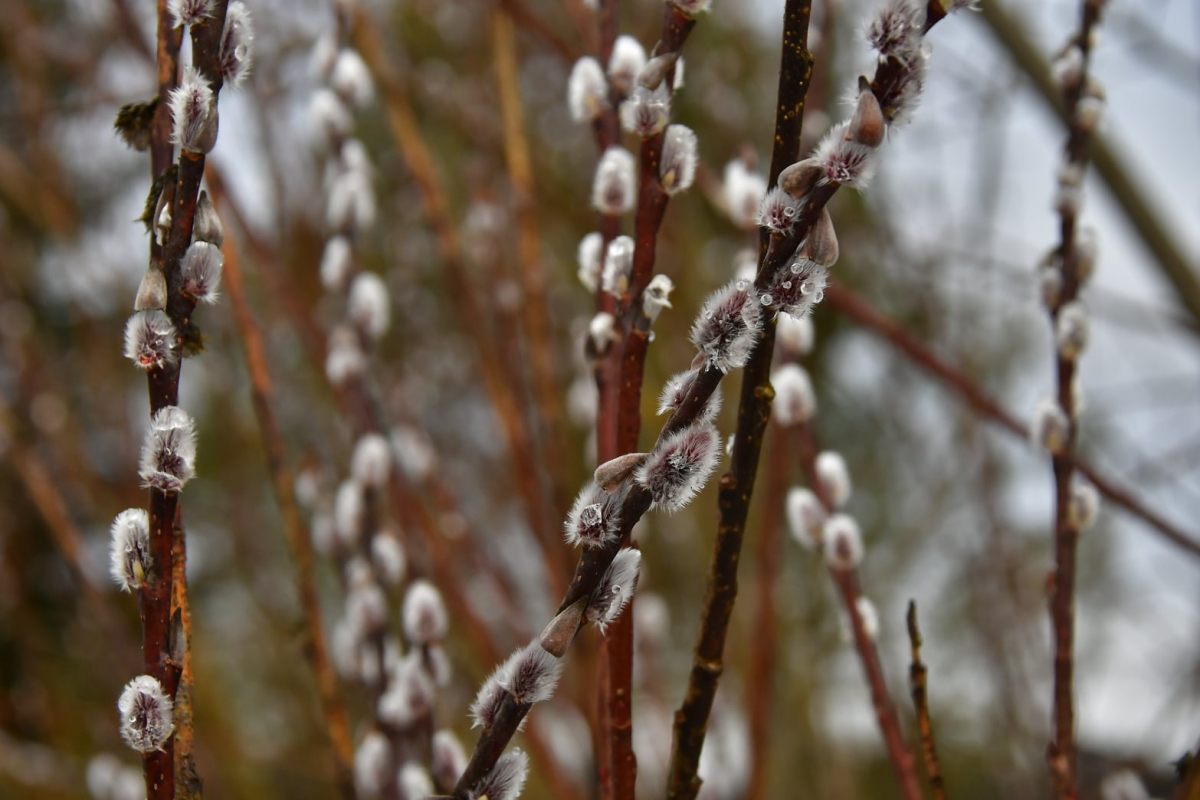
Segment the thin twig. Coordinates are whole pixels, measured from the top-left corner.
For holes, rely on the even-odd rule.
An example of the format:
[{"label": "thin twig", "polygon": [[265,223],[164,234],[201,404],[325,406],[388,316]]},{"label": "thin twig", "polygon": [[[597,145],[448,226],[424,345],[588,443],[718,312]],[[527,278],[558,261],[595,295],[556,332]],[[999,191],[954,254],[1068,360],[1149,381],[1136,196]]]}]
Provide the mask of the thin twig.
[{"label": "thin twig", "polygon": [[[744,371],[735,442],[730,470],[721,478],[719,493],[720,521],[710,565],[702,616],[685,698],[675,717],[667,790],[669,798],[694,798],[700,790],[699,764],[709,717],[721,673],[725,639],[738,587],[736,573],[766,425],[769,420],[774,391],[770,383],[770,368],[774,349],[775,319],[765,319],[756,346]],[[788,0],[784,10],[779,82],[769,182],[773,183],[784,168],[799,160],[803,111],[814,62],[807,48],[811,4],[802,0]],[[759,289],[763,287],[772,243],[765,231],[760,239]]]},{"label": "thin twig", "polygon": [[[343,798],[353,800],[356,796],[353,778],[353,750],[345,708],[328,653],[315,583],[311,539],[302,519],[295,495],[293,474],[287,462],[285,444],[273,412],[273,389],[262,335],[247,302],[239,255],[231,237],[224,251],[224,280],[230,299],[250,379],[252,400],[262,437],[274,490],[282,517],[284,530],[296,565],[296,580],[307,631],[303,649],[316,678],[334,766],[335,781]],[[214,203],[223,207],[223,197],[214,190]]]},{"label": "thin twig", "polygon": [[[824,302],[844,316],[880,336],[957,393],[975,411],[1027,442],[1030,436],[1026,425],[996,402],[969,376],[947,363],[896,320],[881,313],[843,284],[832,281],[827,288]],[[1200,533],[1186,531],[1148,507],[1131,492],[1118,485],[1089,462],[1074,454],[1075,468],[1094,485],[1101,495],[1147,524],[1151,530],[1192,555],[1200,556]]]},{"label": "thin twig", "polygon": [[923,642],[918,624],[916,601],[910,601],[907,614],[907,628],[911,646],[910,683],[910,691],[916,713],[922,746],[922,753],[928,777],[936,800],[946,800],[946,793],[937,752],[928,702],[927,685],[927,669],[920,659],[920,649]]}]

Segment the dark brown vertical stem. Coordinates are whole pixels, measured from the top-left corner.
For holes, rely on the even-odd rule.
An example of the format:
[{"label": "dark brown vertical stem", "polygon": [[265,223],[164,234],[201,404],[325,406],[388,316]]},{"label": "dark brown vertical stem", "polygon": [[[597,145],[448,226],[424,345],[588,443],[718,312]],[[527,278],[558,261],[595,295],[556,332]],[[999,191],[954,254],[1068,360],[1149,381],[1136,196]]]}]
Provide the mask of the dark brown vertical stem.
[{"label": "dark brown vertical stem", "polygon": [[[720,482],[719,497],[720,521],[709,570],[707,590],[685,698],[676,714],[667,789],[669,798],[694,798],[700,790],[699,763],[712,706],[723,665],[723,652],[728,626],[738,589],[737,569],[764,436],[774,395],[769,379],[775,336],[775,319],[770,316],[764,323],[757,343],[744,372],[731,466]],[[784,168],[798,160],[804,103],[812,71],[812,57],[806,46],[812,3],[790,0],[785,5],[772,163],[769,172],[772,183]],[[765,230],[760,240],[760,278],[767,277],[768,240]]]},{"label": "dark brown vertical stem", "polygon": [[922,748],[922,753],[929,781],[936,800],[946,800],[946,793],[937,752],[928,702],[927,683],[927,669],[921,660],[920,651],[923,642],[918,623],[916,601],[910,601],[907,614],[907,629],[911,644],[910,691],[917,719]]}]

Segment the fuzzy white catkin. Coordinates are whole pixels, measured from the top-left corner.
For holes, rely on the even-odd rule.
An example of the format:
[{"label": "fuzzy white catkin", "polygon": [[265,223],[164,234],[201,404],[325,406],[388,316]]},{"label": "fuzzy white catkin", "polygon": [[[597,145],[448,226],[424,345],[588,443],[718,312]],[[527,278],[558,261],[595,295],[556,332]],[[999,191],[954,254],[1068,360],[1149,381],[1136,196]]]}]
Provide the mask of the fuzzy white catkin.
[{"label": "fuzzy white catkin", "polygon": [[1036,406],[1030,429],[1030,436],[1033,444],[1053,454],[1061,453],[1065,448],[1070,438],[1070,421],[1067,415],[1053,398],[1045,398]]},{"label": "fuzzy white catkin", "polygon": [[635,176],[636,164],[633,154],[617,145],[607,149],[598,163],[593,184],[592,205],[603,214],[614,215],[624,214],[632,209],[635,197]]},{"label": "fuzzy white catkin", "polygon": [[443,639],[446,635],[448,624],[447,612],[440,592],[427,580],[417,580],[411,584],[405,596],[402,613],[405,634],[409,642],[415,645],[422,645]]},{"label": "fuzzy white catkin", "polygon": [[401,767],[398,775],[397,782],[401,790],[401,796],[408,798],[424,798],[434,794],[436,790],[430,775],[425,768],[415,762],[408,762]]},{"label": "fuzzy white catkin", "polygon": [[789,314],[779,315],[777,322],[776,337],[776,347],[782,354],[793,358],[797,358],[807,355],[812,349],[815,338],[815,332],[813,323],[810,317],[797,318]]},{"label": "fuzzy white catkin", "polygon": [[634,82],[646,63],[646,53],[643,47],[633,36],[622,35],[615,38],[608,67],[608,76],[613,85],[623,93],[628,93],[633,86]]},{"label": "fuzzy white catkin", "polygon": [[324,150],[348,136],[353,126],[351,114],[342,101],[332,90],[323,88],[317,90],[309,101],[308,118],[314,141]]},{"label": "fuzzy white catkin", "polygon": [[245,3],[240,0],[232,0],[228,6],[219,49],[219,66],[225,83],[236,89],[248,76],[252,67],[254,30],[251,15]]},{"label": "fuzzy white catkin", "polygon": [[601,286],[604,291],[619,298],[627,291],[631,272],[635,247],[634,241],[631,236],[624,235],[616,237],[610,242],[606,251],[601,279]]},{"label": "fuzzy white catkin", "polygon": [[366,358],[358,342],[357,335],[350,328],[340,327],[332,331],[329,338],[329,346],[326,357],[325,368],[327,378],[334,386],[341,386],[362,374],[366,364]]},{"label": "fuzzy white catkin", "polygon": [[378,340],[388,331],[391,319],[391,303],[386,284],[376,273],[364,272],[356,276],[351,285],[348,301],[348,315],[361,330],[372,339]]},{"label": "fuzzy white catkin", "polygon": [[118,514],[110,529],[110,573],[113,579],[124,591],[131,592],[140,588],[153,563],[150,551],[149,517],[144,509],[128,509]]},{"label": "fuzzy white catkin", "polygon": [[391,442],[397,463],[408,479],[416,483],[424,482],[437,464],[437,453],[428,438],[418,429],[402,425],[392,429]]},{"label": "fuzzy white catkin", "polygon": [[194,475],[194,466],[196,455],[196,441],[194,423],[188,412],[175,406],[167,406],[155,413],[143,443],[139,464],[139,475],[145,487],[164,492],[180,491]]},{"label": "fuzzy white catkin", "polygon": [[861,595],[857,598],[855,605],[865,633],[869,639],[874,640],[877,638],[879,629],[879,621],[878,614],[874,605],[870,599],[865,596]]},{"label": "fuzzy white catkin", "polygon": [[367,106],[373,98],[374,88],[368,67],[359,53],[349,48],[344,48],[338,53],[330,74],[329,83],[336,92],[349,103],[361,109]]},{"label": "fuzzy white catkin", "polygon": [[479,786],[477,796],[489,800],[515,800],[520,794],[524,786],[528,772],[528,757],[520,749],[513,749],[498,759],[494,768],[483,780]]},{"label": "fuzzy white catkin", "polygon": [[534,704],[548,700],[554,695],[565,661],[548,653],[536,640],[514,653],[506,663],[507,667],[499,681],[500,686],[511,694],[518,703],[527,704]]},{"label": "fuzzy white catkin", "polygon": [[861,562],[864,550],[861,532],[855,519],[845,514],[833,514],[825,523],[823,531],[823,544],[826,561],[832,568],[840,570],[848,570],[856,568]]},{"label": "fuzzy white catkin", "polygon": [[810,489],[796,487],[789,490],[786,500],[786,514],[791,534],[798,543],[807,549],[813,549],[818,543],[822,535],[822,527],[827,517],[827,513],[817,497]]},{"label": "fuzzy white catkin", "polygon": [[335,527],[339,540],[349,548],[353,546],[362,535],[362,524],[364,512],[364,506],[362,485],[351,479],[347,479],[340,484],[335,497],[334,513]]},{"label": "fuzzy white catkin", "polygon": [[352,249],[348,239],[341,235],[335,235],[327,241],[320,260],[319,272],[322,285],[327,291],[336,291],[344,287],[353,267]]},{"label": "fuzzy white catkin", "polygon": [[844,459],[839,453],[832,451],[826,451],[819,454],[816,459],[816,473],[827,496],[835,508],[843,507],[850,497],[852,486],[849,471]]},{"label": "fuzzy white catkin", "polygon": [[196,24],[211,16],[214,4],[213,0],[168,0],[168,8],[176,27]]},{"label": "fuzzy white catkin", "polygon": [[621,123],[624,129],[645,139],[661,132],[666,126],[670,117],[671,99],[670,91],[664,81],[657,89],[650,89],[643,86],[636,87],[631,96],[621,105],[620,112]]},{"label": "fuzzy white catkin", "polygon": [[356,749],[354,761],[355,784],[360,794],[370,797],[377,797],[382,791],[393,768],[391,747],[386,735],[379,731],[371,730]]},{"label": "fuzzy white catkin", "polygon": [[726,211],[734,223],[745,229],[755,228],[760,203],[767,191],[767,183],[763,177],[748,170],[741,159],[735,159],[727,164],[724,170],[724,199]]},{"label": "fuzzy white catkin", "polygon": [[392,453],[387,439],[378,433],[368,433],[361,437],[356,444],[351,459],[351,476],[363,486],[374,488],[381,488],[386,485],[390,475]]},{"label": "fuzzy white catkin", "polygon": [[172,141],[184,150],[199,152],[208,152],[215,142],[215,134],[209,124],[214,108],[214,94],[207,80],[194,66],[188,65],[184,71],[178,87],[169,94],[169,105],[173,121]]},{"label": "fuzzy white catkin", "polygon": [[432,741],[432,751],[431,770],[435,779],[440,785],[453,786],[462,774],[467,764],[467,757],[462,745],[452,731],[447,729],[435,731]]},{"label": "fuzzy white catkin", "polygon": [[698,143],[696,135],[691,129],[682,125],[674,124],[667,127],[663,143],[660,164],[660,177],[663,190],[670,196],[690,188],[694,179],[698,157]]},{"label": "fuzzy white catkin", "polygon": [[[789,363],[777,368],[770,378],[775,391],[775,398],[772,404],[772,412],[779,424],[786,427],[808,421],[816,412],[817,405],[815,392],[807,372],[799,365]],[[781,319],[791,319],[790,315],[782,315]]]},{"label": "fuzzy white catkin", "polygon": [[389,585],[396,586],[403,580],[406,570],[407,559],[403,548],[396,536],[388,532],[381,532],[371,538],[371,560],[382,580]]},{"label": "fuzzy white catkin", "polygon": [[577,252],[578,270],[577,274],[581,283],[590,293],[594,293],[599,286],[602,267],[601,252],[603,248],[603,236],[598,232],[591,232],[581,239]]},{"label": "fuzzy white catkin", "polygon": [[1059,309],[1056,325],[1056,341],[1058,352],[1063,359],[1074,360],[1079,356],[1087,345],[1089,336],[1089,320],[1087,312],[1082,303],[1076,300],[1066,304]]},{"label": "fuzzy white catkin", "polygon": [[586,56],[577,61],[573,67],[568,80],[568,102],[572,118],[577,123],[591,122],[608,108],[608,87],[603,68],[594,57]]},{"label": "fuzzy white catkin", "polygon": [[172,701],[166,695],[160,682],[151,675],[140,675],[125,686],[118,701],[118,710],[121,716],[120,734],[130,748],[142,753],[148,753],[161,750],[174,730]]}]

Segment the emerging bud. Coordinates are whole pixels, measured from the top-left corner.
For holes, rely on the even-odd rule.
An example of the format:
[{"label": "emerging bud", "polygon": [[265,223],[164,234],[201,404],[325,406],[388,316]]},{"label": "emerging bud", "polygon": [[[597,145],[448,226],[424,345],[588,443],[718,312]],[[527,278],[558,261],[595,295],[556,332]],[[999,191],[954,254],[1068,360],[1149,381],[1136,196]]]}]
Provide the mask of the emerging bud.
[{"label": "emerging bud", "polygon": [[808,354],[812,349],[815,338],[815,332],[811,317],[798,318],[786,313],[778,318],[776,332],[776,346],[782,355],[792,358],[799,358]]},{"label": "emerging bud", "polygon": [[1070,440],[1071,428],[1068,416],[1053,398],[1045,398],[1036,407],[1030,430],[1030,437],[1033,444],[1055,455],[1062,454]]},{"label": "emerging bud", "polygon": [[882,144],[886,131],[886,124],[881,107],[871,88],[870,82],[860,75],[856,108],[849,127],[849,134],[852,141],[875,149]]},{"label": "emerging bud", "polygon": [[767,296],[770,304],[796,319],[805,319],[814,306],[822,301],[828,277],[827,269],[812,261],[798,256],[790,265],[787,270],[781,270],[774,275]]},{"label": "emerging bud", "polygon": [[623,95],[628,95],[632,89],[635,81],[646,64],[646,53],[643,47],[633,36],[622,35],[615,38],[608,67],[608,76],[613,87]]},{"label": "emerging bud", "polygon": [[182,292],[197,301],[215,303],[219,298],[217,290],[221,278],[223,263],[223,254],[218,246],[204,241],[194,241],[188,248],[181,262]]},{"label": "emerging bud", "polygon": [[1061,91],[1068,92],[1078,88],[1083,77],[1084,63],[1084,55],[1078,45],[1072,44],[1057,57],[1051,67],[1052,76]]},{"label": "emerging bud", "polygon": [[234,0],[229,3],[220,43],[219,62],[222,77],[225,82],[234,88],[238,87],[249,74],[252,63],[252,47],[254,34],[251,16],[247,6],[240,0]]},{"label": "emerging bud", "polygon": [[[662,415],[679,409],[699,374],[698,368],[679,373],[668,379],[660,396],[657,414]],[[713,422],[720,412],[722,404],[722,392],[719,384],[711,395],[707,398],[695,417],[695,423],[708,423]]]},{"label": "emerging bud", "polygon": [[602,635],[606,630],[607,626],[618,618],[635,591],[640,567],[641,555],[638,549],[624,548],[618,552],[589,601],[585,613],[586,619],[596,624]]},{"label": "emerging bud", "polygon": [[790,531],[794,539],[806,549],[812,549],[821,542],[823,527],[828,516],[818,497],[807,488],[792,488],[788,493],[786,500],[786,515]]},{"label": "emerging bud", "polygon": [[798,257],[809,260],[823,267],[832,267],[839,258],[839,244],[830,213],[827,208],[822,208],[817,220],[811,228],[808,236],[797,252]]},{"label": "emerging bud", "polygon": [[207,242],[219,248],[223,245],[224,237],[224,232],[220,217],[206,191],[202,190],[198,198],[193,225],[193,241]]},{"label": "emerging bud", "polygon": [[216,142],[216,114],[214,108],[214,94],[207,80],[194,66],[189,65],[185,69],[179,86],[170,93],[169,101],[173,122],[172,141],[184,150],[202,153],[208,153]]},{"label": "emerging bud", "polygon": [[741,158],[729,161],[724,170],[723,190],[725,209],[731,220],[741,228],[749,230],[757,226],[759,209],[767,190],[766,181],[759,175],[748,169]]},{"label": "emerging bud", "polygon": [[771,190],[762,198],[757,217],[757,224],[768,229],[771,233],[785,235],[792,230],[800,210],[798,203],[782,190],[777,188]]},{"label": "emerging bud", "polygon": [[549,700],[553,695],[558,683],[565,662],[547,652],[538,642],[535,641],[515,652],[505,663],[504,672],[499,682],[502,688],[508,692],[518,704],[530,705]]},{"label": "emerging bud", "polygon": [[663,309],[672,307],[668,299],[671,291],[675,288],[673,283],[669,277],[663,274],[656,274],[645,288],[642,298],[642,307],[644,316],[653,324]]},{"label": "emerging bud", "polygon": [[832,451],[824,451],[817,456],[815,464],[816,474],[827,498],[834,508],[840,508],[849,500],[852,488],[850,476],[845,460],[839,453]]},{"label": "emerging bud", "polygon": [[634,240],[628,236],[623,235],[615,238],[610,242],[606,253],[601,281],[601,285],[604,291],[618,298],[622,297],[628,291],[629,281],[632,270],[632,264],[635,248]]},{"label": "emerging bud", "polygon": [[355,753],[354,762],[355,783],[359,792],[365,796],[376,796],[382,792],[394,768],[390,743],[386,735],[377,730],[372,730],[364,738]]},{"label": "emerging bud", "polygon": [[1080,301],[1076,300],[1061,307],[1058,312],[1056,322],[1056,344],[1059,355],[1066,360],[1076,360],[1087,344],[1089,332],[1089,319],[1086,310]]},{"label": "emerging bud", "polygon": [[326,290],[333,291],[341,289],[345,284],[353,267],[353,253],[348,239],[340,234],[332,237],[327,241],[321,259],[319,268],[321,283]]},{"label": "emerging bud", "polygon": [[334,527],[339,540],[349,548],[353,547],[361,537],[365,511],[362,485],[352,479],[346,479],[339,485],[334,501]]},{"label": "emerging bud", "polygon": [[348,136],[354,125],[350,113],[336,94],[330,89],[322,88],[315,91],[311,98],[308,111],[308,118],[314,137],[322,147],[329,148]]},{"label": "emerging bud", "polygon": [[577,252],[578,270],[577,275],[581,283],[589,292],[595,294],[600,284],[602,268],[601,251],[603,247],[603,236],[598,232],[590,232],[580,241]]},{"label": "emerging bud", "polygon": [[392,532],[382,531],[371,538],[371,560],[376,572],[386,584],[393,586],[398,585],[403,579],[406,569],[406,558],[404,550],[398,538]]},{"label": "emerging bud", "polygon": [[481,782],[472,797],[489,800],[515,800],[520,794],[525,784],[528,772],[528,758],[525,753],[518,749],[513,749],[498,759],[494,768]]},{"label": "emerging bud", "polygon": [[598,312],[589,323],[588,342],[588,349],[592,357],[602,357],[617,338],[615,318],[607,312]]},{"label": "emerging bud", "polygon": [[616,457],[598,466],[594,473],[594,480],[597,486],[607,494],[613,494],[625,481],[648,457],[648,453],[632,453]]},{"label": "emerging bud", "polygon": [[632,209],[635,197],[635,160],[632,154],[617,145],[607,149],[598,164],[593,185],[592,205],[603,214],[616,215],[626,213]]},{"label": "emerging bud", "polygon": [[827,519],[823,528],[823,543],[826,562],[831,568],[844,571],[856,568],[861,562],[863,555],[863,543],[860,529],[854,518],[844,514],[834,514]]},{"label": "emerging bud", "polygon": [[824,173],[822,165],[813,159],[809,158],[793,164],[782,170],[777,180],[777,187],[794,200],[798,202],[803,200],[817,184]]},{"label": "emerging bud", "polygon": [[401,768],[397,777],[397,784],[402,798],[425,798],[433,795],[436,789],[428,772],[423,766],[414,762],[407,762]]},{"label": "emerging bud", "polygon": [[877,638],[879,630],[879,623],[878,614],[874,605],[865,595],[860,595],[856,600],[855,605],[855,609],[861,623],[864,632],[867,638],[873,641]]},{"label": "emerging bud", "polygon": [[789,363],[777,368],[770,378],[775,391],[775,398],[772,405],[772,411],[779,424],[788,427],[809,421],[816,411],[816,396],[810,379],[806,371],[798,365]]},{"label": "emerging bud", "polygon": [[687,17],[694,18],[709,10],[711,6],[711,0],[669,0]]},{"label": "emerging bud", "polygon": [[920,48],[922,30],[925,20],[924,4],[909,0],[888,0],[868,23],[864,32],[866,40],[879,53],[881,63],[892,56],[905,61],[916,50]]},{"label": "emerging bud", "polygon": [[673,70],[677,70],[680,57],[677,52],[668,52],[651,58],[637,76],[637,86],[654,91],[660,87]]},{"label": "emerging bud", "polygon": [[118,709],[121,716],[120,735],[129,747],[141,753],[161,751],[174,730],[172,700],[166,695],[160,682],[151,675],[140,675],[125,686],[118,701]]},{"label": "emerging bud", "polygon": [[597,548],[602,547],[616,540],[620,533],[620,512],[624,497],[624,493],[607,494],[597,483],[590,483],[581,490],[572,507],[565,523],[565,540],[572,547],[583,545],[589,548]]},{"label": "emerging bud", "polygon": [[1100,503],[1099,494],[1094,485],[1086,480],[1080,479],[1072,486],[1069,507],[1069,520],[1071,524],[1077,531],[1081,531],[1091,526],[1098,512]]},{"label": "emerging bud", "polygon": [[361,437],[355,446],[351,461],[351,474],[354,480],[366,487],[381,488],[386,485],[389,477],[392,457],[391,449],[386,438],[376,433],[368,433]]},{"label": "emerging bud", "polygon": [[690,339],[704,357],[706,368],[715,368],[726,374],[730,369],[744,366],[756,343],[761,320],[761,305],[752,284],[746,281],[739,280],[730,283],[710,295],[691,328]]},{"label": "emerging bud", "polygon": [[431,717],[436,694],[432,680],[422,665],[419,654],[413,653],[395,665],[387,690],[379,700],[376,711],[381,720],[403,730]]},{"label": "emerging bud", "polygon": [[669,121],[671,108],[671,99],[670,90],[664,81],[657,89],[650,89],[639,85],[628,99],[621,105],[620,114],[622,125],[626,131],[637,134],[641,139],[647,139],[663,131]]},{"label": "emerging bud", "polygon": [[377,212],[375,197],[369,173],[363,170],[347,169],[336,175],[329,188],[326,212],[326,223],[330,231],[360,235],[373,225]]},{"label": "emerging bud", "polygon": [[1151,796],[1140,778],[1131,769],[1122,769],[1106,776],[1102,781],[1100,787],[1100,800],[1151,800]]},{"label": "emerging bud", "polygon": [[573,641],[581,624],[586,607],[588,598],[582,597],[555,616],[538,637],[538,641],[545,650],[556,658],[562,658]]},{"label": "emerging bud", "polygon": [[363,272],[358,274],[352,282],[347,303],[347,313],[358,329],[371,339],[376,340],[380,339],[388,329],[390,324],[390,298],[385,283],[377,274],[370,272]]},{"label": "emerging bud", "polygon": [[708,423],[696,423],[672,434],[659,444],[635,474],[635,479],[650,492],[654,508],[675,512],[685,507],[704,486],[719,460],[719,435],[715,427]]},{"label": "emerging bud", "polygon": [[147,512],[141,509],[129,509],[118,514],[111,526],[110,559],[110,575],[123,591],[132,592],[141,587],[153,565],[150,549],[149,521]]},{"label": "emerging bud", "polygon": [[848,123],[844,122],[830,129],[819,145],[813,157],[823,170],[821,183],[853,187],[862,190],[867,186],[873,173],[874,165],[872,148],[848,139]]},{"label": "emerging bud", "polygon": [[434,585],[428,581],[423,579],[414,581],[409,587],[404,600],[402,613],[405,636],[411,644],[419,646],[442,640],[446,634],[448,626],[447,613],[442,597]]},{"label": "emerging bud", "polygon": [[682,125],[675,124],[668,127],[664,138],[659,171],[662,188],[669,195],[674,195],[689,188],[693,184],[698,156],[697,137],[691,129]]},{"label": "emerging bud", "polygon": [[572,118],[577,123],[591,122],[601,115],[609,106],[608,95],[608,87],[601,64],[594,57],[586,56],[577,61],[572,69],[568,82],[568,101]]},{"label": "emerging bud", "polygon": [[347,104],[361,108],[367,107],[374,95],[374,87],[368,67],[360,55],[352,48],[343,48],[338,54],[332,68],[329,79],[330,86],[340,95]]},{"label": "emerging bud", "polygon": [[329,345],[326,357],[325,368],[327,379],[335,386],[342,386],[361,375],[365,367],[366,359],[359,345],[357,336],[351,328],[339,327],[330,332]]},{"label": "emerging bud", "polygon": [[153,261],[148,267],[140,283],[135,300],[135,311],[165,310],[167,298],[167,287],[165,277],[162,271]]},{"label": "emerging bud", "polygon": [[175,23],[174,27],[190,26],[197,24],[211,16],[213,9],[213,0],[168,0],[168,9]]},{"label": "emerging bud", "polygon": [[161,409],[153,416],[142,447],[138,472],[144,487],[153,488],[163,493],[180,491],[193,476],[196,448],[194,422],[187,412],[177,406],[168,406]]},{"label": "emerging bud", "polygon": [[468,762],[464,749],[452,730],[442,729],[434,733],[432,745],[431,772],[436,783],[442,786],[451,787],[455,785],[465,769]]}]

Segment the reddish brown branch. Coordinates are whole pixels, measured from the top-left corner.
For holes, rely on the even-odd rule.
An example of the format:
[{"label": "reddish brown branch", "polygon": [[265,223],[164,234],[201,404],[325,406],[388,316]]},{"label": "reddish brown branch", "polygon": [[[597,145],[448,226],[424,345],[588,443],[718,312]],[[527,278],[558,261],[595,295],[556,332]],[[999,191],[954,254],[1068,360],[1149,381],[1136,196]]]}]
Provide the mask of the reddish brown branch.
[{"label": "reddish brown branch", "polygon": [[917,620],[917,607],[915,601],[910,601],[907,616],[907,629],[911,644],[910,691],[916,713],[925,767],[936,800],[946,800],[946,793],[937,752],[928,702],[927,683],[927,669],[920,659],[920,649],[923,643]]},{"label": "reddish brown branch", "polygon": [[[880,313],[865,300],[840,283],[832,282],[826,289],[825,303],[856,323],[876,333],[958,394],[974,410],[1025,441],[1030,440],[1027,427],[988,395],[969,376],[942,360],[932,349],[903,327],[898,321]],[[1101,495],[1143,521],[1154,531],[1189,553],[1200,556],[1200,534],[1187,532],[1145,505],[1132,493],[1124,489],[1077,455],[1073,456],[1076,469],[1094,485]]]},{"label": "reddish brown branch", "polygon": [[[247,302],[239,255],[231,242],[224,250],[224,276],[250,378],[252,399],[262,438],[273,486],[283,520],[284,531],[296,565],[296,580],[307,631],[304,652],[316,677],[326,731],[329,737],[336,784],[342,797],[351,800],[356,796],[353,778],[353,750],[346,712],[328,653],[315,583],[311,539],[302,519],[295,495],[293,475],[287,462],[285,445],[273,412],[273,389],[262,335]],[[222,196],[214,190],[214,201],[219,207],[224,205]]]}]

